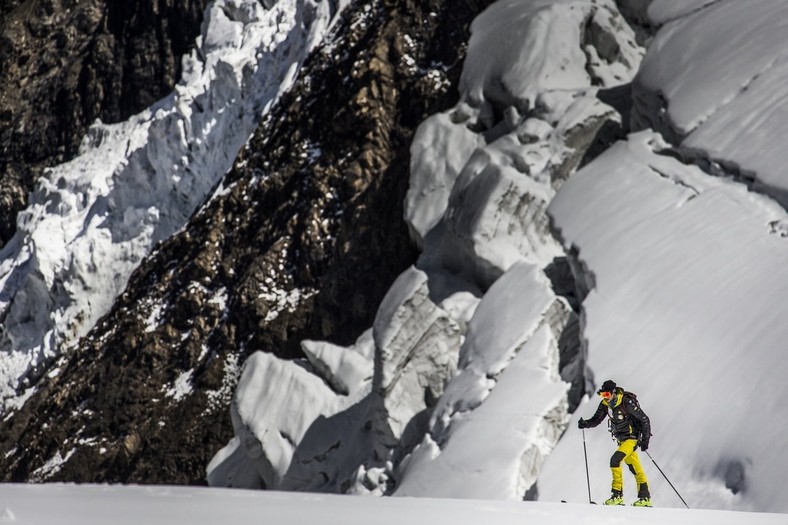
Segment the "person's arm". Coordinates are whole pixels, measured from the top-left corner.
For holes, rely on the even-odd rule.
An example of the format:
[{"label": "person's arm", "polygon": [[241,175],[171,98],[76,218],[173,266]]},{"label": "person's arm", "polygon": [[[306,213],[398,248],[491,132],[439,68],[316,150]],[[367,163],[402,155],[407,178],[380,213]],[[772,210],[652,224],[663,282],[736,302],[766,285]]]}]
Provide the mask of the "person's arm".
[{"label": "person's arm", "polygon": [[607,414],[607,410],[604,404],[600,402],[599,406],[594,414],[590,419],[586,420],[582,418],[578,421],[578,428],[592,428],[598,426],[605,418]]}]

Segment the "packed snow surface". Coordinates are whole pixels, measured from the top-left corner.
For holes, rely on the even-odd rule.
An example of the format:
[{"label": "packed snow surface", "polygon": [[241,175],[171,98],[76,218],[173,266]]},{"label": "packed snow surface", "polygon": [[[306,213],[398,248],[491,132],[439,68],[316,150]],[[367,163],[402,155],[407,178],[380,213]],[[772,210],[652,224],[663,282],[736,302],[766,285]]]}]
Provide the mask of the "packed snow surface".
[{"label": "packed snow surface", "polygon": [[786,525],[788,515],[702,510],[615,508],[578,504],[411,498],[379,498],[220,489],[148,486],[0,485],[0,523],[63,525],[172,525],[178,523],[193,525],[215,525],[221,523],[260,523],[280,525],[320,524],[325,525],[386,525],[451,523],[455,525],[508,525],[519,523],[534,525],[607,525],[611,523],[636,523],[641,525]]}]

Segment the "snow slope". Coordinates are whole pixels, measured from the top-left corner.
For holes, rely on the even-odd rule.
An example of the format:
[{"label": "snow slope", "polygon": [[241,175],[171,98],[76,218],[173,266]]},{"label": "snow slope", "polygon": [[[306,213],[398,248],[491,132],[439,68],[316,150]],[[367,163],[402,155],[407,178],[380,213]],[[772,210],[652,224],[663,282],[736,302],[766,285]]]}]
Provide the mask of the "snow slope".
[{"label": "snow slope", "polygon": [[[609,377],[637,393],[653,425],[652,452],[695,506],[785,511],[784,487],[778,481],[788,469],[788,455],[772,453],[780,432],[779,420],[788,391],[788,368],[783,349],[788,336],[788,325],[779,321],[788,314],[784,298],[788,292],[788,245],[784,233],[788,214],[772,200],[747,191],[745,185],[708,175],[658,152],[665,146],[659,136],[643,131],[616,145],[565,184],[549,209],[561,238],[579,251],[578,256],[595,282],[583,305],[589,363],[599,382]],[[548,462],[539,483],[542,499],[562,499],[568,490],[581,495],[586,485],[577,465],[578,430],[573,427]],[[604,428],[592,431],[594,486],[605,488],[610,482],[605,460],[615,449]],[[678,502],[652,465],[646,465],[660,500]],[[592,399],[578,409],[577,416],[590,417],[600,400]]]},{"label": "snow slope", "polygon": [[0,485],[0,523],[67,525],[113,524],[120,525],[187,523],[191,525],[213,525],[217,523],[238,523],[350,525],[375,523],[379,525],[445,523],[459,525],[528,523],[532,525],[599,525],[622,522],[650,525],[661,525],[667,522],[678,525],[785,525],[788,521],[788,515],[702,510],[612,508],[579,504],[400,498],[378,498],[274,492],[255,492],[227,489],[139,486]]},{"label": "snow slope", "polygon": [[[756,2],[738,2],[734,0],[723,0],[703,3],[706,7],[667,24],[651,43],[636,83],[641,100],[649,97],[661,100],[635,106],[635,115],[641,126],[651,125],[668,137],[675,134],[675,140],[689,156],[699,156],[720,164],[723,169],[736,170],[752,181],[756,190],[768,193],[788,206],[788,180],[785,176],[784,138],[788,132],[788,54],[784,36],[788,30],[788,4],[780,0],[760,0]],[[649,13],[657,21],[671,18],[678,6],[687,3],[665,0],[651,4]],[[661,123],[655,118],[663,104],[665,122]]]}]

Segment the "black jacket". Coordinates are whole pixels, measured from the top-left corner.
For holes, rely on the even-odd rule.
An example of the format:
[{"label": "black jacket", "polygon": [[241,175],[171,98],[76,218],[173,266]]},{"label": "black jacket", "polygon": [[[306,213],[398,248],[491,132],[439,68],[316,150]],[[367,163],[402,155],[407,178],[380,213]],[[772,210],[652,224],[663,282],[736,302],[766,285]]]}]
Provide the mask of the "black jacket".
[{"label": "black jacket", "polygon": [[624,390],[619,387],[616,391],[616,395],[610,403],[603,399],[593,416],[587,422],[589,427],[597,427],[608,415],[610,419],[610,431],[617,440],[636,439],[642,442],[648,442],[651,434],[650,420],[640,407],[636,400],[628,395],[624,395]]}]

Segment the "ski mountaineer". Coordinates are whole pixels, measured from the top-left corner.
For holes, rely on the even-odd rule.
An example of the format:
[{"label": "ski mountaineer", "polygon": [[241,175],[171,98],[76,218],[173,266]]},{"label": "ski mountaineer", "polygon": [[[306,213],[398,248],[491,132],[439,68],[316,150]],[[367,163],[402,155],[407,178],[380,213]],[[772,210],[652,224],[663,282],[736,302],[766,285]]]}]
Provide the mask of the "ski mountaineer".
[{"label": "ski mountaineer", "polygon": [[642,507],[652,507],[647,478],[636,451],[639,446],[644,452],[648,448],[651,435],[650,420],[640,407],[635,395],[619,387],[611,380],[606,380],[597,392],[603,398],[594,414],[589,420],[580,419],[577,424],[580,429],[597,427],[608,415],[610,431],[619,446],[610,459],[610,465],[612,473],[612,496],[603,503],[607,505],[624,505],[623,490],[623,477],[621,464],[623,460],[634,475],[638,488],[638,498],[632,505]]}]

